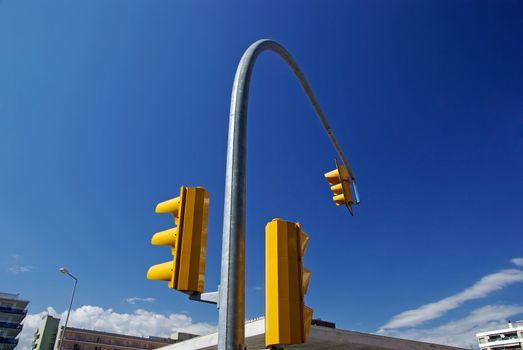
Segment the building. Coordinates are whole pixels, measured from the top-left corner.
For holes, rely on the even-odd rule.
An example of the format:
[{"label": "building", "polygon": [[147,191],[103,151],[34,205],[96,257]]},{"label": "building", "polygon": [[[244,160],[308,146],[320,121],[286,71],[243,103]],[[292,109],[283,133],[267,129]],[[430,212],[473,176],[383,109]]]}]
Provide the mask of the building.
[{"label": "building", "polygon": [[[345,330],[340,330],[335,328],[333,323],[322,321],[312,323],[309,335],[305,344],[291,346],[290,349],[317,350],[327,349],[338,350],[446,350],[463,350],[462,348],[388,337]],[[208,335],[198,337],[178,343],[165,346],[160,350],[209,350],[216,349],[218,337],[217,333],[213,333]],[[253,321],[247,322],[245,328],[245,335],[246,345],[248,349],[265,349],[265,318],[260,318]]]},{"label": "building", "polygon": [[61,338],[63,331],[63,326],[58,332],[60,319],[46,314],[42,319],[38,328],[35,333],[31,350],[117,350],[149,350],[198,336],[193,334],[178,332],[175,333],[169,338],[156,337],[152,336],[145,338],[125,335],[67,327],[66,335],[63,349],[60,349],[60,340],[56,341]]},{"label": "building", "polygon": [[174,332],[170,337],[174,342],[175,343],[187,340],[193,338],[198,337],[199,335],[183,332]]},{"label": "building", "polygon": [[477,333],[476,335],[479,344],[480,350],[523,350],[523,320],[521,321],[517,321],[514,326],[509,320],[507,328],[505,328],[489,331]]},{"label": "building", "polygon": [[27,314],[26,308],[30,301],[20,299],[18,294],[0,293],[0,350],[13,350],[19,342],[17,337],[21,331],[23,326],[22,322]]},{"label": "building", "polygon": [[34,339],[32,343],[32,350],[53,350],[57,336],[60,319],[53,317],[49,315],[45,315],[41,320],[40,324],[34,335]]},{"label": "building", "polygon": [[[175,343],[176,339],[156,337],[152,336],[146,338],[113,333],[104,332],[67,327],[63,341],[63,349],[60,349],[60,340],[62,339],[63,327],[60,328],[58,340],[55,345],[54,350],[151,350]],[[185,339],[194,335],[182,333],[177,333],[178,339]]]}]

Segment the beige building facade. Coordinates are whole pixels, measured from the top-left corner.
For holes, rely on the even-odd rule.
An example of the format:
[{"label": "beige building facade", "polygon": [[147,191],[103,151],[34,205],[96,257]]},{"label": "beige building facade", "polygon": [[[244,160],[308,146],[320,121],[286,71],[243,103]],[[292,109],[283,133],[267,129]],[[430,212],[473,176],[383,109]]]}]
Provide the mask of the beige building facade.
[{"label": "beige building facade", "polygon": [[40,324],[38,328],[35,332],[31,348],[31,350],[53,350],[56,340],[60,319],[49,315],[46,315],[42,317]]},{"label": "beige building facade", "polygon": [[63,340],[63,350],[151,350],[171,344],[176,341],[168,338],[152,337],[147,338],[111,333],[89,330],[67,327],[64,338],[62,337],[63,327],[60,328],[58,340],[55,345],[54,350],[60,350],[61,342]]}]

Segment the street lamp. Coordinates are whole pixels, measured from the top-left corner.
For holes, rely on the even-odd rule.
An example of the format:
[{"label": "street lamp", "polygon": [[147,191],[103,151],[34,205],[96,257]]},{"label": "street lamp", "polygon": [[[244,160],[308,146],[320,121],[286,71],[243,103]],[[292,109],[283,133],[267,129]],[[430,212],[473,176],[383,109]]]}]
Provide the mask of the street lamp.
[{"label": "street lamp", "polygon": [[68,310],[64,327],[61,338],[59,350],[63,350],[63,341],[65,337],[65,333],[67,326],[70,313],[75,293],[77,283],[78,279],[69,272],[66,268],[62,267],[58,270],[62,273],[74,279],[74,285],[72,294]]}]

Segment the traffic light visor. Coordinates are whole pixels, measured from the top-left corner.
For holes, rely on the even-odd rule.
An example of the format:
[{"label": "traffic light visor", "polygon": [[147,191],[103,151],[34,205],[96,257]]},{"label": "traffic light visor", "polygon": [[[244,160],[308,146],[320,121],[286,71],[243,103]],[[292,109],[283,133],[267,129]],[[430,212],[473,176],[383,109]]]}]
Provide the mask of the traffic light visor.
[{"label": "traffic light visor", "polygon": [[160,203],[156,206],[156,213],[172,213],[177,217],[179,216],[179,212],[181,201],[181,197],[177,197]]},{"label": "traffic light visor", "polygon": [[178,234],[178,227],[173,228],[169,229],[154,234],[151,240],[151,244],[154,245],[171,245],[175,247]]},{"label": "traffic light visor", "polygon": [[151,266],[147,272],[147,279],[152,280],[171,281],[173,273],[174,265],[173,261],[163,263]]},{"label": "traffic light visor", "polygon": [[329,183],[329,184],[333,185],[339,183],[340,181],[340,175],[338,169],[335,169],[331,171],[326,173],[324,175]]}]

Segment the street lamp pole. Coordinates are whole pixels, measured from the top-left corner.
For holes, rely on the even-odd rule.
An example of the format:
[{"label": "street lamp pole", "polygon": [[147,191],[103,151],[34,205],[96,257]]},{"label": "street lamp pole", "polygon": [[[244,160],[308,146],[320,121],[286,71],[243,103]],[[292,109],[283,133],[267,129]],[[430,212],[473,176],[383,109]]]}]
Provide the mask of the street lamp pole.
[{"label": "street lamp pole", "polygon": [[70,302],[66,317],[66,321],[65,322],[64,327],[61,338],[59,350],[63,350],[63,341],[65,337],[65,334],[68,323],[68,321],[70,314],[77,284],[78,279],[70,273],[67,269],[63,267],[59,269],[60,272],[74,279],[74,285]]},{"label": "street lamp pole", "polygon": [[355,185],[355,177],[311,89],[299,67],[288,51],[276,41],[264,39],[253,43],[246,51],[242,57],[237,69],[233,85],[231,100],[228,138],[224,214],[222,248],[221,275],[219,298],[218,350],[241,350],[245,348],[244,342],[245,294],[245,264],[246,178],[246,138],[249,85],[254,64],[258,56],[264,51],[272,51],[279,55],[289,66],[299,81],[302,87],[342,162],[348,170],[355,192],[355,201],[359,202],[358,194]]}]

